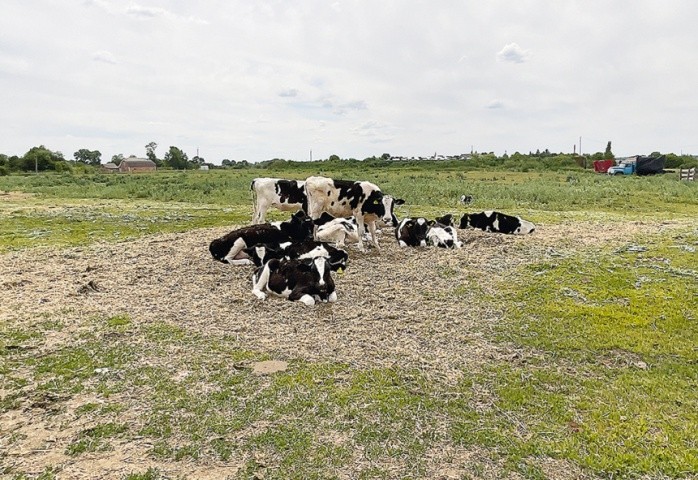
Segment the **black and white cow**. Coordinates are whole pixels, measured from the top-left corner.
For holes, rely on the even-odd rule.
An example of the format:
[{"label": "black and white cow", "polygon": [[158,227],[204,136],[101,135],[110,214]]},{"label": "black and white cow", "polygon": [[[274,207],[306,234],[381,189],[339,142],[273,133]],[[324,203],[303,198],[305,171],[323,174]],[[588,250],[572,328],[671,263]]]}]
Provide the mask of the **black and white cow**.
[{"label": "black and white cow", "polygon": [[395,235],[400,247],[423,247],[427,246],[427,233],[429,229],[429,222],[424,218],[408,218],[401,220],[398,226],[395,230]]},{"label": "black and white cow", "polygon": [[460,203],[464,205],[467,205],[471,203],[473,199],[474,198],[470,195],[468,195],[462,194],[460,198]]},{"label": "black and white cow", "polygon": [[271,206],[283,211],[296,211],[301,209],[305,209],[306,198],[304,190],[305,181],[290,180],[274,178],[254,178],[251,184],[251,189],[253,193],[254,211],[252,220],[253,224],[259,224],[264,222],[266,213]]},{"label": "black and white cow", "polygon": [[319,257],[325,257],[331,270],[341,272],[346,269],[348,258],[348,253],[344,250],[332,246],[327,243],[315,241],[311,239],[307,239],[302,242],[263,243],[243,249],[255,265],[259,267],[263,265],[268,261],[272,259],[305,259]]},{"label": "black and white cow", "polygon": [[[383,193],[375,184],[365,181],[334,180],[326,177],[312,176],[305,180],[305,190],[308,208],[307,213],[314,220],[319,218],[324,211],[335,217],[344,217],[355,216],[359,232],[364,232],[364,223],[368,226],[372,243],[375,247],[379,248],[376,236],[376,221],[380,220],[389,225],[393,225],[392,210],[386,210]],[[359,235],[358,242],[359,248],[363,250],[363,235]]]},{"label": "black and white cow", "polygon": [[213,258],[224,263],[239,264],[252,264],[249,257],[243,250],[257,244],[302,241],[312,236],[313,224],[304,212],[300,211],[293,215],[291,219],[276,226],[267,223],[242,227],[210,242],[209,250]]},{"label": "black and white cow", "polygon": [[269,293],[294,301],[300,301],[306,305],[313,306],[317,301],[328,302],[335,302],[337,298],[334,281],[331,276],[329,266],[325,257],[316,257],[316,258],[299,260],[273,259],[268,261],[254,273],[252,293],[259,299],[264,300]]},{"label": "black and white cow", "polygon": [[438,247],[445,248],[462,248],[462,242],[459,241],[457,237],[457,232],[454,226],[444,224],[437,222],[432,222],[427,233],[427,240],[428,244]]},{"label": "black and white cow", "polygon": [[477,228],[487,232],[496,232],[510,234],[525,234],[532,233],[536,227],[532,222],[513,216],[494,211],[484,211],[484,212],[472,214],[465,214],[461,217],[460,224],[460,229],[473,228]]},{"label": "black and white cow", "polygon": [[343,217],[337,218],[324,211],[321,216],[312,222],[316,225],[316,237],[319,241],[334,243],[340,246],[345,246],[347,242],[354,243],[358,243],[359,239],[359,233],[357,221],[354,217]]},{"label": "black and white cow", "polygon": [[453,214],[449,213],[441,217],[436,217],[435,222],[445,226],[455,226],[455,220]]}]

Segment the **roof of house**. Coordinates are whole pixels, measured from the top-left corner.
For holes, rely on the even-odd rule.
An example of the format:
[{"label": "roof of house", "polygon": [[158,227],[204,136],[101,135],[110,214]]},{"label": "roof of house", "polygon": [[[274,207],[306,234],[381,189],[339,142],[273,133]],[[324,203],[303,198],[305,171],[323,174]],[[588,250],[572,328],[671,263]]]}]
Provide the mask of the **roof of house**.
[{"label": "roof of house", "polygon": [[125,166],[133,168],[134,167],[156,167],[156,164],[152,161],[150,159],[138,158],[134,156],[130,156],[130,157],[123,159],[122,162]]},{"label": "roof of house", "polygon": [[112,169],[117,169],[118,167],[115,163],[111,162],[109,162],[102,165],[103,168]]}]

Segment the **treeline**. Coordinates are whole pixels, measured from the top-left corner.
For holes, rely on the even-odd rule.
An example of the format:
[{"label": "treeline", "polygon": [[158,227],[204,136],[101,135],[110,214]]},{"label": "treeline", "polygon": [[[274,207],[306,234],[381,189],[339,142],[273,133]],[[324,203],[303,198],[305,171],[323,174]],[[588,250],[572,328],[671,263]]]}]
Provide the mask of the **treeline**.
[{"label": "treeline", "polygon": [[[343,159],[336,155],[313,161],[299,161],[277,158],[254,163],[243,160],[239,161],[223,159],[220,166],[206,161],[197,155],[190,159],[179,147],[171,146],[161,159],[154,153],[158,145],[151,141],[146,147],[146,157],[154,162],[159,169],[186,170],[199,169],[203,166],[213,169],[239,169],[256,168],[274,170],[292,170],[296,168],[306,168],[317,163],[328,169],[339,170],[352,168],[358,166],[380,168],[409,168],[413,166],[423,167],[427,162],[438,163],[440,168],[453,169],[472,169],[483,168],[516,171],[541,171],[575,169],[592,169],[594,160],[613,158],[610,150],[582,156],[573,154],[553,153],[547,150],[498,156],[493,153],[476,153],[449,158],[417,159],[396,158],[387,153],[362,159],[348,158]],[[42,145],[32,148],[22,156],[11,156],[0,154],[0,176],[12,173],[39,172],[51,171],[58,172],[91,173],[103,166],[100,152],[96,150],[82,149],[75,151],[71,160],[66,159],[61,152],[51,150]],[[666,168],[683,168],[698,167],[698,157],[666,153]],[[125,158],[122,154],[112,156],[111,162],[117,165]],[[659,156],[661,152],[652,152],[648,156]]]}]

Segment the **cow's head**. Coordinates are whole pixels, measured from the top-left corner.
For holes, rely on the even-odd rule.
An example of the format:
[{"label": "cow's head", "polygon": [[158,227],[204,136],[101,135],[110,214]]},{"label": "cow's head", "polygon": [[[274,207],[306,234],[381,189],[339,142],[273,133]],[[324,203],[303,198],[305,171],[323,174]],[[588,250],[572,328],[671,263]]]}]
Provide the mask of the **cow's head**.
[{"label": "cow's head", "polygon": [[224,263],[230,263],[225,258],[228,254],[232,247],[232,243],[224,238],[217,238],[210,243],[209,250],[214,259]]},{"label": "cow's head", "polygon": [[293,215],[289,221],[282,222],[279,227],[281,231],[294,241],[301,241],[312,238],[313,230],[314,227],[311,219],[302,209]]},{"label": "cow's head", "polygon": [[366,197],[362,205],[361,210],[362,215],[372,215],[383,220],[386,215],[386,211],[384,203],[384,194],[379,190],[372,190]]},{"label": "cow's head", "polygon": [[407,218],[402,220],[400,224],[396,229],[396,237],[402,246],[408,245],[411,246],[426,246],[427,234],[431,224],[426,219],[419,217],[421,218]]},{"label": "cow's head", "polygon": [[325,257],[317,257],[300,261],[298,266],[299,270],[310,274],[310,281],[313,285],[308,285],[322,301],[328,301],[335,290],[335,284],[330,273],[330,265]]},{"label": "cow's head", "polygon": [[384,215],[380,218],[381,222],[387,226],[392,227],[398,227],[398,220],[394,212],[394,207],[397,205],[402,205],[406,202],[403,199],[395,198],[390,195],[384,195],[382,201],[385,211]]}]

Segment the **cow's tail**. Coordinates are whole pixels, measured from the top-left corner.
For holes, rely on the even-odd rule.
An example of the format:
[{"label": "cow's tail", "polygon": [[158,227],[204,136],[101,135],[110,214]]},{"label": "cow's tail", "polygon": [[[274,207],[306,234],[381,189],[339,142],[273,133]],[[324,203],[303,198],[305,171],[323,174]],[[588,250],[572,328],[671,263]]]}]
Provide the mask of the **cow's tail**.
[{"label": "cow's tail", "polygon": [[257,179],[253,179],[250,185],[251,195],[252,196],[253,214],[252,219],[253,223],[256,223],[257,211],[257,191],[255,187],[255,183]]}]

